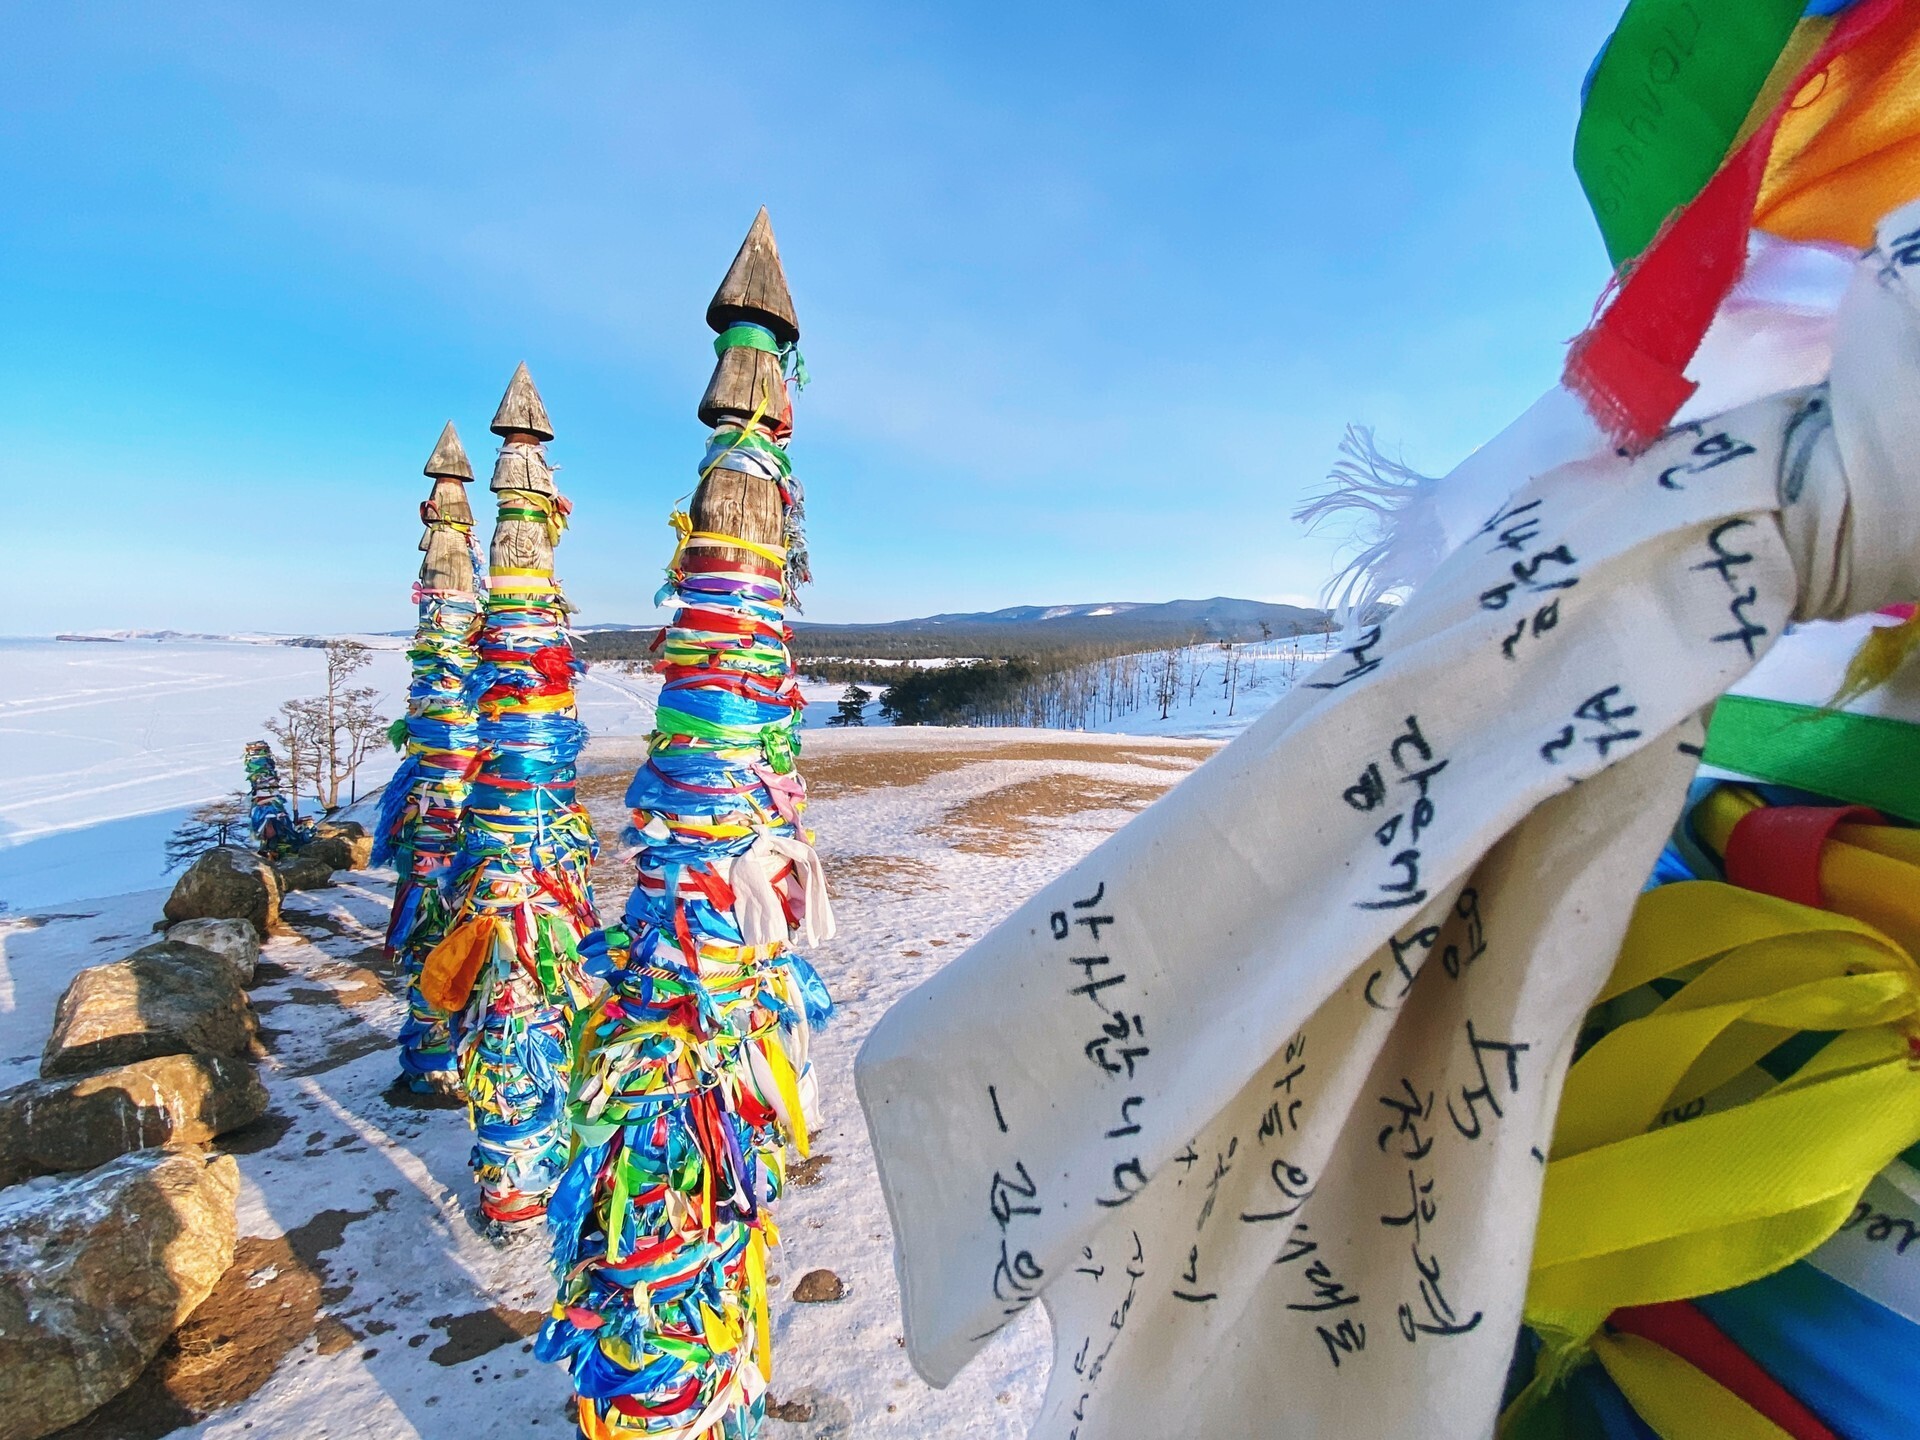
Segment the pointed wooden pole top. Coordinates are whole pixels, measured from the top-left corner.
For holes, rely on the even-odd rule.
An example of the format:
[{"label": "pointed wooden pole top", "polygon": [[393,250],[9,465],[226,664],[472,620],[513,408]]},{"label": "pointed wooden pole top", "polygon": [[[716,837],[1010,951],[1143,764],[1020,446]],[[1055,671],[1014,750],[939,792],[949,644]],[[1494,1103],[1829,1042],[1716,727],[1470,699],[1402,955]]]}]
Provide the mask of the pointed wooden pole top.
[{"label": "pointed wooden pole top", "polygon": [[800,331],[766,207],[761,206],[731,266],[708,307],[705,319],[716,333],[725,331],[730,325],[743,321],[766,326],[782,346],[798,341]]},{"label": "pointed wooden pole top", "polygon": [[531,434],[543,442],[554,439],[553,426],[524,361],[517,367],[489,428],[492,432],[505,438],[515,433]]},{"label": "pointed wooden pole top", "polygon": [[429,477],[469,481],[474,480],[474,473],[453,422],[448,420],[422,472]]}]

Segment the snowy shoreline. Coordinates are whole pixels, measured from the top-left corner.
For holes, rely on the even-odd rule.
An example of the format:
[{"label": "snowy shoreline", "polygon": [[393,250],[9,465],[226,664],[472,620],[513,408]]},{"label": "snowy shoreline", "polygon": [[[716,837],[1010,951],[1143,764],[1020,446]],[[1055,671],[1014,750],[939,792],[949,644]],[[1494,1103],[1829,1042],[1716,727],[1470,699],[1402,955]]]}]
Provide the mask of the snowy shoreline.
[{"label": "snowy shoreline", "polygon": [[[402,999],[380,952],[392,874],[376,871],[338,875],[334,887],[287,897],[286,932],[267,941],[253,1000],[262,1020],[269,1116],[228,1139],[241,1167],[240,1252],[222,1290],[236,1337],[231,1359],[186,1376],[225,1407],[172,1434],[256,1440],[397,1436],[568,1434],[565,1375],[533,1361],[526,1340],[552,1294],[538,1235],[497,1250],[470,1223],[469,1134],[462,1112],[426,1110],[391,1086]],[[946,1391],[933,1391],[911,1372],[901,1340],[888,1220],[851,1082],[852,1060],[869,1028],[891,1004],[1214,752],[1211,743],[1028,730],[851,730],[809,736],[806,760],[817,796],[809,812],[833,883],[840,935],[812,953],[841,1008],[813,1049],[825,1104],[814,1157],[778,1210],[784,1242],[775,1255],[773,1396],[806,1421],[770,1420],[767,1440],[879,1435],[925,1440],[960,1434],[1013,1440],[1026,1434],[1046,1384],[1051,1340],[1038,1306],[1007,1331]],[[148,890],[0,917],[0,1084],[31,1076],[59,994],[75,970],[128,952],[148,939],[166,890]],[[627,883],[615,855],[623,781],[646,742],[627,735],[590,744],[581,788],[603,840],[600,911],[618,913]],[[847,1287],[841,1302],[803,1305],[790,1297],[800,1275],[830,1268]],[[91,1435],[125,1435],[111,1415]]]}]

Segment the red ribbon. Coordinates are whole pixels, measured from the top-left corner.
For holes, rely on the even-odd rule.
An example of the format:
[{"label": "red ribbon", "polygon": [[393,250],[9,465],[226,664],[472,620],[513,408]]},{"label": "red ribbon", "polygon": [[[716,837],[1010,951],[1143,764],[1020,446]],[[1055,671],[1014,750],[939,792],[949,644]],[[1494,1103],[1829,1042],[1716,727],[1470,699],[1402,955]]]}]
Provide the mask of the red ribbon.
[{"label": "red ribbon", "polygon": [[1840,54],[1901,10],[1901,0],[1861,0],[1839,18],[1825,43],[1782,93],[1781,100],[1745,143],[1732,153],[1693,201],[1671,218],[1635,262],[1630,262],[1610,306],[1571,346],[1561,380],[1584,400],[1596,420],[1618,441],[1638,450],[1656,439],[1698,386],[1684,374],[1721,303],[1744,271],[1748,234],[1778,127],[1804,86]]}]

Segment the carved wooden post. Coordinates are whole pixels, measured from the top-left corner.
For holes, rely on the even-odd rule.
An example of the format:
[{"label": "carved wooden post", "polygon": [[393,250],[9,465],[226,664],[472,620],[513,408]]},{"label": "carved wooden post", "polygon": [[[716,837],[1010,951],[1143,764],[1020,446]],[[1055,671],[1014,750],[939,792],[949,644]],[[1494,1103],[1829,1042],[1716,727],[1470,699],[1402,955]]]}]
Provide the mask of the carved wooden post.
[{"label": "carved wooden post", "polygon": [[793,678],[784,613],[804,567],[798,492],[784,452],[791,418],[785,377],[799,332],[764,209],[708,311],[720,358],[699,414],[714,430],[668,578],[678,608],[663,640],[663,685],[650,752],[626,794],[643,843],[624,922],[584,941],[590,970],[606,976],[611,992],[581,1023],[572,1094],[576,1152],[551,1209],[560,1302],[536,1342],[538,1355],[567,1363],[580,1396],[581,1429],[594,1438],[671,1434],[707,1440],[754,1434],[771,1369],[766,1302],[767,1204],[781,1193],[788,1139],[806,1155],[813,1082],[807,1058],[809,1031],[832,1011],[824,985],[788,942],[829,938],[833,923],[817,858],[800,823],[805,789],[794,769],[800,699]]},{"label": "carved wooden post", "polygon": [[410,980],[407,1017],[400,1035],[401,1080],[420,1093],[457,1090],[447,1011],[422,995],[418,981],[426,957],[446,935],[451,917],[448,891],[479,746],[476,701],[480,615],[471,511],[466,489],[474,474],[454,426],[449,420],[422,472],[434,481],[430,497],[421,504],[423,562],[415,590],[418,624],[409,654],[411,678],[404,736],[405,757],[385,792],[375,836],[375,863],[395,863],[397,877],[386,943],[387,956]]},{"label": "carved wooden post", "polygon": [[525,364],[517,368],[490,428],[504,440],[490,485],[500,504],[490,549],[489,582],[481,637],[478,709],[480,765],[460,828],[461,850],[451,890],[457,907],[449,934],[430,954],[420,982],[428,1001],[454,1011],[455,1052],[477,1132],[473,1161],[480,1186],[482,1215],[499,1227],[537,1219],[566,1162],[566,1034],[574,1006],[587,998],[577,950],[578,938],[596,926],[588,873],[595,846],[587,814],[574,795],[575,761],[586,736],[575,711],[573,678],[579,669],[566,627],[566,603],[553,573],[553,550],[570,508],[558,492],[543,447],[554,433]]}]

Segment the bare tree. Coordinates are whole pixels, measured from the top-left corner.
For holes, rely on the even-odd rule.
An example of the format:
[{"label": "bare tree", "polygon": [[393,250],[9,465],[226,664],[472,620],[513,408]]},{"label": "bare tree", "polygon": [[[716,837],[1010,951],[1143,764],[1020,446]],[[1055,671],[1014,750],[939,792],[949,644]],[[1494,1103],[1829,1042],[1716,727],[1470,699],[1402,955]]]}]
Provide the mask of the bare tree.
[{"label": "bare tree", "polygon": [[1242,658],[1241,651],[1229,641],[1222,641],[1220,647],[1223,653],[1223,699],[1227,700],[1229,717],[1235,714],[1237,698],[1241,683],[1241,670]]},{"label": "bare tree", "polygon": [[1302,627],[1297,621],[1289,626],[1288,636],[1289,644],[1283,658],[1283,672],[1290,687],[1297,677],[1302,661],[1301,643]]},{"label": "bare tree", "polygon": [[1181,682],[1181,650],[1170,648],[1159,655],[1158,664],[1154,672],[1154,699],[1160,709],[1160,720],[1168,719],[1172,704],[1179,698]]},{"label": "bare tree", "polygon": [[324,701],[310,698],[284,701],[277,717],[269,717],[264,723],[267,733],[277,745],[288,783],[292,818],[299,819],[300,788],[306,783],[316,795],[322,794],[323,756]]},{"label": "bare tree", "polygon": [[[372,687],[351,687],[343,693],[337,713],[339,736],[335,749],[344,761],[344,777],[349,784],[350,800],[357,800],[357,772],[364,761],[387,742],[390,721],[375,708],[380,693]],[[341,775],[335,774],[333,787],[336,794]]]},{"label": "bare tree", "polygon": [[171,870],[214,848],[241,841],[248,837],[251,807],[246,791],[235,791],[195,808],[165,841],[166,869]]},{"label": "bare tree", "polygon": [[300,792],[303,786],[329,810],[337,808],[343,784],[349,789],[350,799],[357,799],[358,768],[387,740],[389,721],[375,707],[381,695],[374,687],[349,685],[347,681],[371,662],[369,648],[349,639],[326,642],[326,694],[283,702],[279,715],[266,721],[266,729],[278,748],[291,789],[292,814],[297,820]]},{"label": "bare tree", "polygon": [[351,703],[347,680],[371,663],[371,651],[365,646],[353,640],[335,639],[327,642],[325,649],[327,686],[320,737],[324,782],[321,792],[326,808],[337,807],[340,784],[358,765],[357,759],[350,762],[351,744],[345,713]]}]

